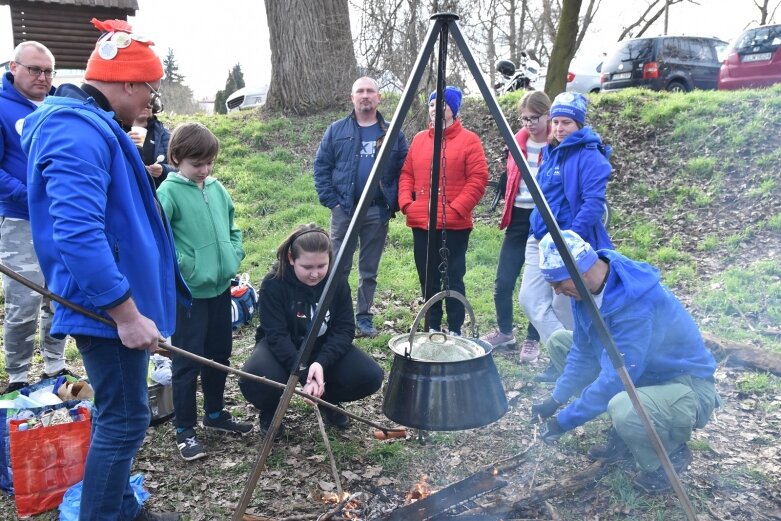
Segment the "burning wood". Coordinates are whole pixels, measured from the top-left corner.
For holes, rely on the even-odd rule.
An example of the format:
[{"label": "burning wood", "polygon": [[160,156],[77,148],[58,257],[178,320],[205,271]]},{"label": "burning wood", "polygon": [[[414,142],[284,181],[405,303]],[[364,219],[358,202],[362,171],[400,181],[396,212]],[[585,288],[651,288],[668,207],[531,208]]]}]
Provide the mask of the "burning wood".
[{"label": "burning wood", "polygon": [[404,504],[408,505],[431,495],[432,491],[428,481],[428,476],[423,475],[418,483],[412,486],[405,498]]}]

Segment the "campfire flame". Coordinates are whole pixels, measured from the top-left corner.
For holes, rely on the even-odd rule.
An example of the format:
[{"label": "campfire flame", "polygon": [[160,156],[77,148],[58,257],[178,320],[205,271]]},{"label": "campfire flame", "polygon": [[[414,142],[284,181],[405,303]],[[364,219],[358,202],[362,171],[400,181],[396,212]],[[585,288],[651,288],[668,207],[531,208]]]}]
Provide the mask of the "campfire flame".
[{"label": "campfire flame", "polygon": [[432,493],[431,487],[428,482],[428,476],[424,475],[420,477],[420,481],[411,487],[405,498],[405,506],[427,497]]},{"label": "campfire flame", "polygon": [[353,520],[357,521],[361,519],[360,515],[361,507],[362,507],[361,502],[356,499],[357,498],[352,498],[345,504],[342,510],[341,514],[344,520],[345,519]]},{"label": "campfire flame", "polygon": [[349,495],[347,492],[343,492],[340,494],[336,492],[321,492],[320,498],[323,503],[328,504],[337,504],[349,497]]}]

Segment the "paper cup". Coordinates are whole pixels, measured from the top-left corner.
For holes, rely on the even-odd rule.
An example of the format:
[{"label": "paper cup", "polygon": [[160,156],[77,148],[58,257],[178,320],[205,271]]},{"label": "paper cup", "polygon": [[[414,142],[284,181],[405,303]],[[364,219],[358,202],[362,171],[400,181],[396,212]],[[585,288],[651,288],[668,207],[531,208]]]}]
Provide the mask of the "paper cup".
[{"label": "paper cup", "polygon": [[138,146],[143,145],[147,133],[147,129],[145,127],[137,126],[132,126],[131,128],[131,132],[134,132],[139,136],[140,142],[137,142]]}]

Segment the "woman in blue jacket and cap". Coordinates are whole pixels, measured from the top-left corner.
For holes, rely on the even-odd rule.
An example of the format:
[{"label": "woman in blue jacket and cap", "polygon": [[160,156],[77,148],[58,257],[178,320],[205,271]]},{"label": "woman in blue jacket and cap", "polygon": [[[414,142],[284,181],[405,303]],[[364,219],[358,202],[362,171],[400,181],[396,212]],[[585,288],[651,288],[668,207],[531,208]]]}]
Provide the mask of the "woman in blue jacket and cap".
[{"label": "woman in blue jacket and cap", "polygon": [[[550,108],[550,117],[552,137],[537,174],[537,182],[560,229],[576,231],[593,249],[614,248],[601,219],[604,209],[606,188],[612,169],[608,160],[611,150],[590,127],[584,126],[587,107],[587,100],[581,93],[564,92],[555,98]],[[522,307],[539,334],[542,343],[547,343],[551,334],[560,329],[572,329],[572,317],[568,299],[554,295],[535,262],[527,262],[522,280],[519,298]],[[530,216],[530,236],[526,246],[525,259],[538,259],[540,239],[549,231],[537,207]],[[521,362],[534,362],[540,353],[538,347],[531,350],[522,350],[520,357]]]}]

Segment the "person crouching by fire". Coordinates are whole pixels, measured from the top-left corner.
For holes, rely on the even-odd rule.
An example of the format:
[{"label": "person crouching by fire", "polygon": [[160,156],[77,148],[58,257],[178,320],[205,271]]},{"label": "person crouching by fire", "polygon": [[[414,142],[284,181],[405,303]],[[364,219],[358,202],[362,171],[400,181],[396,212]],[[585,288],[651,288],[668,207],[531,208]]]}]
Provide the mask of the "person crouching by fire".
[{"label": "person crouching by fire", "polygon": [[[720,402],[714,383],[715,360],[705,346],[694,320],[668,288],[661,284],[659,270],[645,263],[634,261],[612,250],[595,250],[573,231],[565,230],[562,234],[614,340],[643,405],[651,418],[677,473],[685,470],[693,458],[687,444],[693,429],[704,427]],[[590,457],[611,462],[633,457],[640,470],[633,483],[647,492],[659,492],[670,488],[666,475],[605,348],[597,336],[596,329],[551,237],[548,233],[540,242],[540,269],[556,293],[573,298],[574,331],[559,330],[551,338],[551,359],[562,372],[549,398],[532,406],[532,422],[544,421],[541,437],[547,443],[555,442],[565,433],[607,412],[613,422],[605,445],[594,445],[588,452]]]},{"label": "person crouching by fire", "polygon": [[[334,404],[359,400],[378,391],[384,378],[383,369],[367,354],[353,344],[355,325],[351,293],[346,276],[336,282],[337,286],[309,358],[296,367],[300,349],[309,331],[332,266],[333,244],[327,232],[313,223],[298,226],[278,247],[276,261],[261,283],[258,306],[260,324],[257,329],[255,348],[242,369],[246,372],[284,383],[295,370],[299,372],[304,392]],[[238,383],[244,397],[260,411],[259,421],[260,433],[265,436],[269,431],[282,390],[242,378]],[[319,406],[325,423],[339,429],[346,429],[350,423],[348,416],[328,408]],[[281,427],[277,432],[278,438],[282,432]]]}]

